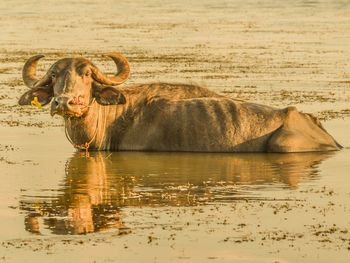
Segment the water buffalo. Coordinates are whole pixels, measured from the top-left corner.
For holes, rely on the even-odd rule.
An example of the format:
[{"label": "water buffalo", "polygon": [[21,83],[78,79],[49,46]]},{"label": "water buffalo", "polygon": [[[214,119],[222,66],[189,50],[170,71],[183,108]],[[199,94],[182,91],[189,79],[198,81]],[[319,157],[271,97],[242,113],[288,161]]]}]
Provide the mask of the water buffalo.
[{"label": "water buffalo", "polygon": [[51,115],[58,114],[64,118],[67,137],[76,148],[81,149],[123,151],[175,151],[198,152],[297,152],[338,150],[342,147],[327,132],[316,118],[310,114],[300,112],[294,107],[279,109],[254,103],[231,99],[199,86],[193,85],[158,83],[135,85],[123,87],[118,86],[128,79],[130,71],[127,59],[119,53],[110,53],[106,55],[115,61],[118,71],[115,76],[107,76],[86,58],[63,58],[54,63],[41,79],[36,76],[37,61],[44,55],[32,56],[23,66],[23,81],[31,89],[19,98],[19,105],[30,105],[34,100],[43,105],[51,103]]}]

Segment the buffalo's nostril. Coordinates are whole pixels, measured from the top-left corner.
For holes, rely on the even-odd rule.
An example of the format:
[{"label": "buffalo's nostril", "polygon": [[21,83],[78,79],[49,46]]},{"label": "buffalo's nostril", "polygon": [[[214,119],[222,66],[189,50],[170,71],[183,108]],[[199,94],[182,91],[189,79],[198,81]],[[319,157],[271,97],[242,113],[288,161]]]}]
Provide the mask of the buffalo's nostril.
[{"label": "buffalo's nostril", "polygon": [[74,100],[73,100],[70,98],[65,96],[61,96],[54,99],[54,101],[55,105],[57,109],[66,110],[69,108],[70,108],[70,106],[74,104]]}]

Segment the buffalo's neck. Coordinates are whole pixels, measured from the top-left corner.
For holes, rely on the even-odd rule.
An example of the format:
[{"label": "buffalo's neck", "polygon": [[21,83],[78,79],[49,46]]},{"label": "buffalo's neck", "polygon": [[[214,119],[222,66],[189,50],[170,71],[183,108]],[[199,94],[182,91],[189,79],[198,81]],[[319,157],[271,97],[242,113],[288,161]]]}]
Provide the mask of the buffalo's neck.
[{"label": "buffalo's neck", "polygon": [[69,118],[65,119],[65,125],[67,136],[68,138],[75,147],[81,149],[87,147],[92,150],[108,150],[109,148],[106,141],[106,137],[105,133],[109,118],[108,119],[109,112],[115,107],[108,107],[99,105],[96,102],[91,105],[89,110],[87,114],[82,117],[78,118]]},{"label": "buffalo's neck", "polygon": [[[109,106],[102,106],[95,102],[94,102],[86,115],[80,118],[75,118],[65,119],[65,125],[68,138],[75,147],[82,149],[87,143],[90,150],[104,150],[117,149],[119,144],[118,125],[114,125],[121,119],[125,118],[118,118],[124,114],[124,107],[111,105]],[[110,135],[114,133],[114,137]]]}]

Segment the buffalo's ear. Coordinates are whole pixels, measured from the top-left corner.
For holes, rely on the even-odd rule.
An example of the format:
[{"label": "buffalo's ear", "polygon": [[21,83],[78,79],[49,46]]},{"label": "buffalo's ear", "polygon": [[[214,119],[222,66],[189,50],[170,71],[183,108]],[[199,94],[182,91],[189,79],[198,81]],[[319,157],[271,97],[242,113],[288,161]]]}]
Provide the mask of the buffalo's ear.
[{"label": "buffalo's ear", "polygon": [[104,105],[111,105],[124,104],[126,103],[126,99],[124,95],[118,90],[113,87],[108,86],[106,87],[98,85],[94,85],[93,90],[93,96],[99,104]]},{"label": "buffalo's ear", "polygon": [[49,103],[50,103],[51,100],[53,96],[53,92],[52,88],[46,87],[38,87],[40,88],[35,88],[30,90],[26,92],[20,97],[19,101],[19,105],[31,105],[31,104],[35,97],[37,97],[38,101],[43,106]]}]

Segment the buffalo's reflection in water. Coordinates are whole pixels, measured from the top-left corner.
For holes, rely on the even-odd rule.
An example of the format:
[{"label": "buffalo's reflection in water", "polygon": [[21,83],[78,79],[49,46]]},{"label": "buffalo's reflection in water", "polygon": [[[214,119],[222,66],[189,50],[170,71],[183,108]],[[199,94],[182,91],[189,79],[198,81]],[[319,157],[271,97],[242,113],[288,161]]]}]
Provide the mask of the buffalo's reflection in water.
[{"label": "buffalo's reflection in water", "polygon": [[211,202],[234,202],[235,200],[264,198],[261,190],[268,187],[295,189],[301,181],[318,177],[318,165],[331,154],[327,153],[279,154],[198,154],[176,153],[106,153],[96,152],[87,157],[82,153],[78,152],[66,163],[65,176],[59,190],[54,192],[54,196],[31,196],[27,194],[21,196],[21,210],[25,211],[25,229],[33,233],[39,233],[48,229],[55,234],[84,234],[114,228],[125,228],[121,216],[121,208],[131,206],[188,206]]}]

